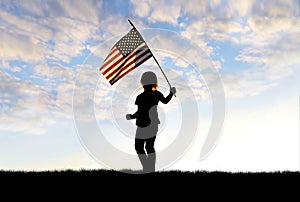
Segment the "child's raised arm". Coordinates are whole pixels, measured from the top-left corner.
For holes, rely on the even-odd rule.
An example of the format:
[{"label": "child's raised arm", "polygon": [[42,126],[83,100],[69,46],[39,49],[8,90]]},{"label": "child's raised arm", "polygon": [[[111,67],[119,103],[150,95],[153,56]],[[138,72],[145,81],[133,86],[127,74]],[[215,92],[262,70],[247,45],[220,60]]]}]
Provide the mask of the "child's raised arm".
[{"label": "child's raised arm", "polygon": [[171,100],[172,96],[176,93],[176,89],[177,88],[174,87],[170,88],[170,92],[168,96],[166,97],[165,97],[162,95],[161,94],[160,101],[164,104],[166,104]]}]

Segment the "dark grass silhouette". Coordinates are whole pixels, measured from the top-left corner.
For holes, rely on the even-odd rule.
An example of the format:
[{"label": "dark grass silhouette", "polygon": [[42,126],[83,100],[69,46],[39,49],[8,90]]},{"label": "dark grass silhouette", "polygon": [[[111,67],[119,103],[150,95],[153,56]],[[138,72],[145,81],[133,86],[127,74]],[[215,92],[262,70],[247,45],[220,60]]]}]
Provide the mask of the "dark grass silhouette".
[{"label": "dark grass silhouette", "polygon": [[119,171],[113,170],[98,169],[92,170],[84,170],[86,169],[77,170],[65,169],[67,170],[35,171],[9,170],[0,170],[0,177],[18,177],[18,176],[22,177],[26,176],[31,177],[37,176],[38,177],[58,176],[59,177],[90,177],[88,176],[95,177],[110,177],[119,176],[132,177],[136,176],[167,177],[200,177],[200,178],[213,176],[226,177],[258,177],[262,176],[266,177],[279,176],[283,176],[300,177],[300,172],[292,171],[285,171],[263,172],[235,172],[213,171],[182,171],[178,170],[166,171],[159,171],[152,173],[143,174],[142,171],[124,170]]},{"label": "dark grass silhouette", "polygon": [[[178,195],[184,193],[184,197],[187,197],[191,194],[202,199],[205,195],[210,198],[219,195],[223,197],[226,195],[221,195],[218,190],[224,191],[231,201],[234,197],[240,201],[242,200],[240,196],[243,192],[243,198],[250,198],[254,197],[253,201],[258,198],[254,193],[273,195],[282,193],[282,188],[289,187],[299,183],[300,176],[299,172],[284,171],[280,172],[237,172],[233,173],[216,171],[212,172],[202,171],[188,172],[176,170],[168,171],[160,171],[153,173],[141,174],[137,174],[137,171],[131,171],[136,174],[130,174],[113,170],[98,170],[69,170],[47,171],[36,172],[34,171],[0,171],[1,191],[2,194],[12,190],[22,190],[25,188],[30,190],[25,194],[34,193],[52,192],[46,194],[47,197],[54,193],[58,196],[60,192],[65,195],[76,197],[84,192],[89,193],[83,196],[93,196],[99,199],[105,194],[112,192],[108,197],[123,197],[126,195],[132,197],[137,193],[145,193],[152,189],[151,194],[147,193],[147,198],[151,197],[158,198],[162,195],[168,198],[173,197],[177,198]],[[9,196],[20,195],[16,193]],[[130,170],[125,171],[130,172]]]}]

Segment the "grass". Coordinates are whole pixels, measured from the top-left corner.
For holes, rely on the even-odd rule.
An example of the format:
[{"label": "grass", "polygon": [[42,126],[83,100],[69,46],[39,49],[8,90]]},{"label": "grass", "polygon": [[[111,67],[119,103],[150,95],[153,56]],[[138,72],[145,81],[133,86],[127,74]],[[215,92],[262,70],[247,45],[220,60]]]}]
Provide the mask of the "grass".
[{"label": "grass", "polygon": [[102,169],[96,170],[71,170],[67,169],[65,170],[41,171],[33,171],[11,170],[0,170],[0,177],[7,176],[7,177],[12,176],[63,176],[67,177],[68,176],[79,177],[83,176],[86,177],[90,176],[95,177],[103,177],[126,176],[143,176],[172,177],[190,177],[188,176],[197,177],[217,176],[221,177],[240,176],[240,177],[245,176],[243,177],[252,176],[266,176],[264,177],[273,176],[295,176],[300,177],[300,172],[290,171],[261,172],[234,172],[212,171],[182,171],[178,170],[166,171],[158,171],[154,173],[150,173],[144,174],[141,171],[125,170],[118,171],[114,170],[106,170]]},{"label": "grass", "polygon": [[[175,196],[183,190],[187,190],[192,193],[201,193],[201,197],[206,191],[215,191],[218,189],[224,190],[225,189],[229,190],[231,199],[234,192],[247,191],[253,192],[253,190],[260,192],[266,192],[266,187],[275,187],[271,193],[281,193],[280,188],[299,183],[300,172],[283,171],[273,172],[234,172],[236,173],[216,171],[211,172],[203,171],[188,172],[176,170],[168,171],[162,171],[146,174],[136,174],[140,171],[122,170],[127,173],[111,170],[70,170],[42,171],[38,172],[34,171],[8,171],[0,170],[0,182],[7,189],[19,189],[28,188],[32,190],[49,190],[54,193],[65,192],[68,188],[72,187],[68,192],[69,195],[80,193],[84,190],[88,190],[88,193],[92,193],[99,197],[99,194],[110,193],[103,190],[113,190],[116,196],[120,195],[120,192],[131,195],[134,193],[144,193],[154,188],[155,192],[160,191],[164,193],[167,189],[171,189],[171,192],[167,192],[167,196]],[[134,173],[129,175],[128,171]],[[249,185],[249,189],[245,188]],[[0,189],[3,194],[3,189]]]}]

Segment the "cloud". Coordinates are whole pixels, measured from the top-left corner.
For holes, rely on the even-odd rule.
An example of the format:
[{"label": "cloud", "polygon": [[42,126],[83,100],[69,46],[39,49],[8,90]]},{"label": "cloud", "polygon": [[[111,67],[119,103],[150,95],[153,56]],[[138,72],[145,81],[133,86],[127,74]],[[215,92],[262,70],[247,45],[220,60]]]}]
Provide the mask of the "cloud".
[{"label": "cloud", "polygon": [[256,70],[248,70],[250,71],[245,71],[239,72],[232,74],[222,74],[222,78],[226,96],[228,98],[235,98],[249,96],[253,96],[257,95],[265,90],[278,85],[278,83],[269,81],[266,81],[261,78],[266,78],[266,72],[260,72]]},{"label": "cloud", "polygon": [[178,23],[178,19],[180,16],[180,6],[175,4],[170,3],[170,1],[154,1],[156,2],[152,4],[153,8],[151,15],[149,16],[149,20],[151,23],[160,22],[166,22],[173,25],[177,25]]},{"label": "cloud", "polygon": [[279,32],[298,32],[300,31],[299,24],[299,18],[293,17],[283,17],[277,18],[279,17],[274,18],[270,17],[264,17],[254,16],[248,18],[248,22],[250,29],[254,32],[265,34],[277,33],[280,34]]},{"label": "cloud", "polygon": [[126,16],[116,15],[109,15],[107,18],[103,19],[102,23],[100,25],[101,29],[105,30],[104,31],[103,38],[104,40],[108,40],[112,38],[113,37],[121,35],[129,31],[130,27],[131,28],[129,24],[125,23],[126,21],[127,23],[127,18],[124,17]]},{"label": "cloud", "polygon": [[51,111],[52,114],[56,117],[69,119],[73,117],[72,111],[73,113],[72,104],[73,92],[74,86],[74,82],[65,82],[57,86],[55,99],[52,102],[52,106],[50,107]]},{"label": "cloud", "polygon": [[252,65],[254,70],[261,73],[261,78],[262,83],[268,86],[268,83],[272,82],[276,83],[281,79],[291,75],[300,63],[299,55],[300,51],[299,40],[296,39],[300,37],[300,20],[297,16],[291,17],[252,16],[248,18],[248,22],[251,32],[241,37],[239,44],[247,45],[235,58],[235,60]]},{"label": "cloud", "polygon": [[[98,69],[87,65],[77,65],[72,68],[64,66],[54,63],[49,66],[45,64],[36,66],[35,75],[38,78],[42,78],[46,85],[50,87],[51,89],[52,98],[48,105],[47,105],[49,112],[57,118],[69,119],[73,118],[73,102],[75,98],[78,105],[78,99],[83,101],[80,105],[80,107],[76,106],[78,110],[80,108],[84,114],[87,105],[91,102],[95,102],[93,97],[90,96],[89,91],[94,89],[97,85],[98,73]],[[77,96],[74,97],[74,88],[77,88]],[[104,88],[100,90],[103,95]]]},{"label": "cloud", "polygon": [[48,27],[43,25],[43,20],[41,19],[33,18],[29,16],[26,15],[22,16],[18,16],[8,12],[4,10],[0,10],[0,17],[2,25],[0,28],[5,32],[13,34],[24,35],[31,36],[29,37],[35,38],[38,40],[42,40],[46,38],[47,39],[52,37],[52,30]]},{"label": "cloud", "polygon": [[255,2],[255,4],[253,6],[253,10],[252,14],[260,16],[280,17],[290,17],[297,16],[299,13],[299,1],[295,0],[276,0],[271,2],[271,1],[264,0],[264,1]]},{"label": "cloud", "polygon": [[9,2],[7,4],[22,10],[24,14],[42,18],[62,17],[61,16],[78,20],[95,24],[98,24],[98,12],[102,7],[102,1],[89,0],[83,1],[85,2],[68,0],[62,1],[56,0],[49,2],[45,2],[41,0],[32,0],[28,2]]},{"label": "cloud", "polygon": [[216,0],[212,1],[200,0],[192,0],[188,1],[180,0],[178,1],[174,2],[173,0],[174,4],[179,4],[184,14],[188,16],[195,17],[199,20],[204,19],[209,19],[213,18],[217,20],[237,20],[241,17],[247,17],[251,15],[279,17],[290,17],[299,14],[299,2],[296,0],[276,0],[272,1],[264,0],[260,1],[250,0],[243,1],[233,0],[224,1]]},{"label": "cloud", "polygon": [[175,26],[178,25],[178,18],[180,17],[181,13],[181,8],[179,4],[175,2],[170,0],[156,1],[151,1],[147,0],[141,1],[131,0],[131,3],[133,7],[133,14],[138,16],[141,17],[147,18],[150,23],[163,22],[168,23]]},{"label": "cloud", "polygon": [[20,60],[20,59],[24,61],[38,61],[42,59],[43,57],[43,52],[44,48],[37,45],[38,41],[31,37],[26,36],[22,35],[13,34],[2,32],[0,35],[1,44],[0,45],[0,56],[2,60]]},{"label": "cloud", "polygon": [[[233,97],[252,96],[259,94],[265,90],[273,87],[279,85],[281,79],[289,76],[293,73],[295,68],[300,65],[298,45],[296,50],[284,50],[282,46],[276,51],[273,49],[264,50],[260,52],[255,49],[247,49],[242,52],[236,59],[244,62],[250,63],[253,67],[250,69],[245,70],[229,74],[230,73],[223,73],[222,77],[226,91],[226,95],[229,97]],[[256,54],[264,54],[261,56]]]},{"label": "cloud", "polygon": [[[178,2],[182,7],[183,10],[186,15],[197,16],[206,16],[208,11],[208,5],[206,0],[191,0],[187,1],[183,0],[179,0]],[[213,5],[217,5],[217,1],[213,1]]]},{"label": "cloud", "polygon": [[[99,29],[97,10],[99,7],[101,10],[101,3],[97,3],[96,1],[80,2],[73,2],[69,1],[59,2],[61,1],[55,2],[56,1],[46,3],[41,1],[31,1],[26,3],[20,2],[15,5],[18,8],[21,15],[19,16],[4,10],[0,10],[0,19],[2,23],[0,36],[3,43],[1,43],[1,58],[9,60],[13,59],[17,59],[25,61],[41,61],[51,59],[62,61],[68,63],[72,57],[79,56],[86,47],[88,40],[99,39],[98,33]],[[36,19],[34,15],[39,16]],[[36,6],[40,4],[40,8]]]},{"label": "cloud", "polygon": [[[154,37],[146,35],[147,40],[159,60],[163,63],[170,59],[176,70],[176,74],[170,74],[173,79],[183,77],[188,79],[195,95],[200,99],[208,97],[207,90],[199,78],[193,78],[192,74],[186,74],[192,68],[187,60],[184,60],[186,55],[197,59],[195,66],[204,70],[213,66],[222,70],[223,61],[212,60],[208,57],[218,53],[222,56],[224,50],[215,48],[212,44],[216,42],[229,42],[244,48],[234,57],[238,62],[250,64],[251,68],[233,73],[223,73],[223,79],[229,96],[236,97],[254,95],[274,86],[282,77],[291,75],[294,68],[299,65],[299,19],[296,14],[298,8],[294,1],[276,1],[276,3],[247,1],[239,2],[234,1],[224,2],[219,0],[209,1],[200,0],[184,1],[163,1],[157,2],[143,1],[139,2],[131,0],[133,14],[143,19],[137,19],[135,23],[142,27],[148,22],[152,23],[163,22],[181,29],[180,35],[189,43],[182,44],[168,36],[160,35]],[[3,80],[15,87],[9,92],[3,89],[7,96],[0,99],[6,111],[11,111],[12,117],[3,116],[8,120],[26,124],[19,118],[22,111],[30,110],[25,107],[21,108],[22,98],[26,104],[35,103],[31,112],[38,114],[29,118],[28,127],[22,126],[20,130],[27,131],[35,127],[36,133],[42,133],[42,125],[51,124],[52,120],[39,118],[45,113],[50,113],[49,117],[72,118],[72,92],[79,66],[68,67],[62,64],[71,62],[73,58],[83,56],[86,49],[92,50],[95,44],[109,40],[113,36],[120,36],[126,33],[130,27],[126,22],[126,16],[112,12],[110,16],[104,16],[101,1],[74,2],[70,1],[56,1],[46,2],[37,1],[11,3],[2,1],[0,13],[1,24],[0,29],[0,55],[5,71],[22,75],[21,79],[3,72],[9,80]],[[84,78],[86,86],[82,86],[82,96],[81,111],[86,106],[87,102],[92,102],[102,107],[96,116],[101,119],[108,117],[110,112],[102,104],[113,88],[100,83],[94,98],[89,98],[85,90],[89,87],[95,87],[94,80],[89,80],[98,70],[92,67]],[[106,46],[96,50],[95,55],[102,58],[115,42],[115,40]],[[27,67],[9,64],[13,60],[29,63],[28,67],[32,68],[32,74],[26,75]],[[159,47],[166,47],[170,50],[180,50],[182,58],[175,54],[165,51]],[[199,51],[191,46],[197,44],[203,52]],[[152,59],[144,65],[155,65]],[[20,15],[13,14],[16,7],[19,11]],[[29,124],[40,123],[39,128]],[[21,92],[16,90],[20,86]],[[29,92],[25,94],[27,87]],[[7,127],[13,127],[7,123]]]},{"label": "cloud", "polygon": [[133,6],[133,11],[137,16],[142,17],[147,17],[149,15],[150,11],[150,1],[146,0],[140,1],[142,0],[132,0],[130,1]]},{"label": "cloud", "polygon": [[0,78],[1,85],[0,89],[1,93],[1,109],[0,113],[1,113],[0,129],[12,131],[17,132],[22,132],[30,134],[41,134],[45,132],[44,126],[55,123],[48,115],[48,103],[51,103],[52,98],[45,88],[34,84],[29,81],[22,81],[15,77],[4,72],[0,71]]},{"label": "cloud", "polygon": [[[208,15],[186,26],[186,30],[182,31],[182,35],[193,41],[202,47],[208,55],[218,54],[222,56],[223,52],[222,47],[216,49],[209,45],[215,42],[227,42],[231,43],[236,47],[244,47],[236,56],[235,60],[241,62],[240,65],[245,62],[249,65],[247,69],[238,69],[234,72],[222,72],[222,76],[226,90],[227,96],[232,97],[251,96],[256,95],[268,89],[278,85],[281,79],[291,75],[296,67],[300,65],[299,54],[299,44],[296,38],[299,37],[300,30],[299,7],[299,3],[295,1],[276,1],[272,2],[266,1],[249,1],[235,2],[231,1],[227,4],[231,7],[225,7],[228,11],[228,17],[224,19],[221,15],[216,15],[210,16],[209,12],[216,12],[216,7],[214,11],[204,10]],[[222,69],[222,65],[228,61],[215,61],[215,65]],[[198,17],[202,16],[199,13]]]},{"label": "cloud", "polygon": [[[1,71],[1,97],[0,102],[2,110],[1,118],[2,120],[0,127],[3,130],[8,130],[16,132],[20,131],[29,134],[43,134],[45,132],[45,127],[54,123],[56,119],[70,119],[73,117],[72,110],[73,89],[74,89],[77,68],[74,69],[57,64],[43,64],[34,66],[34,73],[31,77],[32,81],[28,80],[23,80],[5,72]],[[38,82],[34,81],[38,78]]]},{"label": "cloud", "polygon": [[[253,5],[253,10],[251,14],[242,22],[247,30],[247,32],[241,33],[239,35],[231,36],[231,41],[240,45],[261,46],[265,46],[274,43],[284,36],[287,35],[300,32],[300,20],[298,16],[299,12],[295,12],[295,8],[299,8],[299,3],[292,1],[276,1],[268,2],[270,1],[262,2],[256,2]],[[274,14],[280,12],[285,15]],[[278,10],[275,12],[271,11],[273,10]]]},{"label": "cloud", "polygon": [[250,30],[247,26],[243,26],[239,23],[234,21],[222,22],[224,21],[217,21],[213,19],[214,20],[200,21],[195,21],[188,25],[186,29],[182,32],[182,36],[183,36],[193,41],[206,50],[206,52],[210,55],[213,51],[211,46],[208,46],[208,41],[220,41],[231,40],[231,35],[242,34],[246,33]]},{"label": "cloud", "polygon": [[299,56],[300,50],[300,44],[296,39],[300,37],[300,33],[283,36],[279,39],[271,43],[264,46],[258,45],[254,43],[252,47],[243,49],[235,59],[243,63],[247,63],[251,65],[250,69],[243,70],[233,73],[223,73],[222,76],[225,86],[227,95],[231,97],[253,96],[258,94],[267,89],[271,88],[280,84],[280,80],[292,75],[299,66],[300,62]]},{"label": "cloud", "polygon": [[78,73],[76,79],[76,84],[74,84],[74,93],[69,97],[73,100],[72,107],[75,119],[80,122],[88,122],[95,118],[101,121],[106,120],[112,120],[111,112],[112,94],[116,89],[116,85],[112,86],[107,81],[99,72],[98,67],[88,64],[83,64],[78,66]]},{"label": "cloud", "polygon": [[245,13],[243,12],[247,12],[247,8],[252,6],[251,5],[250,1],[244,2],[237,2],[234,0],[233,1],[229,0],[228,1],[216,0],[206,1],[208,0],[189,0],[191,1],[178,0],[177,3],[180,4],[182,12],[187,18],[188,19],[192,19],[200,21],[212,20],[226,22],[231,21],[237,17],[237,13],[239,15]]},{"label": "cloud", "polygon": [[257,2],[254,0],[247,0],[243,1],[235,0],[230,0],[228,3],[230,6],[232,12],[235,12],[239,14],[239,16],[245,16],[251,13],[255,3]]},{"label": "cloud", "polygon": [[69,63],[72,57],[80,56],[82,53],[82,51],[86,49],[86,41],[90,39],[94,34],[95,36],[98,28],[90,23],[84,22],[80,22],[75,20],[62,17],[63,18],[59,18],[53,19],[48,21],[48,24],[55,24],[54,30],[56,30],[52,39],[48,39],[54,41],[54,44],[50,44],[47,50],[47,57],[50,59],[54,59],[59,61],[63,61]]},{"label": "cloud", "polygon": [[43,85],[49,87],[48,93],[52,94],[51,95],[51,101],[50,99],[47,105],[47,108],[51,114],[58,118],[68,118],[66,119],[72,118],[72,106],[73,90],[75,85],[77,73],[79,68],[77,65],[71,68],[71,67],[64,66],[54,62],[49,64],[41,64],[34,66],[34,73],[32,76],[33,79],[40,79],[43,81]]},{"label": "cloud", "polygon": [[159,61],[163,61],[167,58],[171,58],[174,64],[181,68],[186,68],[190,64],[194,65],[200,69],[201,71],[208,68],[212,68],[213,62],[209,57],[212,52],[211,47],[207,46],[207,44],[202,45],[202,46],[197,43],[189,38],[183,37],[174,33],[170,33],[163,30],[157,30],[153,32],[153,36],[149,36],[149,46],[154,50],[158,57]]},{"label": "cloud", "polygon": [[26,18],[23,19],[0,9],[0,18],[1,22],[0,31],[1,29],[0,37],[1,41],[0,48],[0,55],[2,60],[17,60],[17,59],[25,61],[38,61],[43,59],[43,52],[45,51],[45,47],[40,43],[42,39],[51,37],[51,31],[47,28],[40,26],[36,23]]},{"label": "cloud", "polygon": [[264,58],[263,57],[263,51],[259,49],[251,48],[245,48],[240,52],[238,56],[235,57],[235,60],[250,63],[263,63]]},{"label": "cloud", "polygon": [[102,1],[89,0],[82,2],[84,1],[77,1],[67,0],[65,1],[58,1],[58,2],[64,10],[64,16],[69,16],[72,18],[78,19],[83,21],[97,25],[99,21],[98,20],[98,13],[102,6]]}]

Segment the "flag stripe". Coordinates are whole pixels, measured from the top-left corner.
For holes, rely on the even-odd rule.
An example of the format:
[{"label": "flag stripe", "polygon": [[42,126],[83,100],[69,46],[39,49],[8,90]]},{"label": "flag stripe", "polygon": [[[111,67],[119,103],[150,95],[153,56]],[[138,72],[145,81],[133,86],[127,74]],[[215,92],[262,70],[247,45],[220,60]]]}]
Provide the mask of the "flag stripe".
[{"label": "flag stripe", "polygon": [[128,72],[131,68],[135,68],[137,67],[144,62],[150,58],[151,58],[152,54],[150,52],[146,52],[148,53],[142,54],[144,55],[138,58],[136,58],[136,60],[132,63],[128,64],[125,68],[124,67],[122,72],[119,76],[118,74],[118,77],[123,77],[124,75],[124,74],[128,73]]},{"label": "flag stripe", "polygon": [[102,72],[104,75],[108,73],[113,68],[117,68],[122,64],[124,59],[125,59],[121,54],[119,51],[118,55],[117,59],[116,57],[114,61],[111,62],[113,63],[108,64],[108,65],[103,72],[102,70]]},{"label": "flag stripe", "polygon": [[134,28],[133,28],[116,43],[110,51],[99,70],[108,81],[112,85],[131,71],[140,65],[153,56],[151,51],[138,31]]},{"label": "flag stripe", "polygon": [[150,58],[153,56],[151,55],[153,54],[149,53],[146,55],[134,64],[133,64],[128,67],[123,71],[122,72],[115,80],[118,80],[134,69]]},{"label": "flag stripe", "polygon": [[122,58],[122,61],[116,64],[116,66],[112,65],[104,74],[104,75],[108,80],[110,77],[110,76],[121,70],[122,70],[122,66],[125,66],[123,65],[127,62],[125,61],[131,60],[132,57],[134,57],[134,54],[130,55],[130,56],[126,58]]},{"label": "flag stripe", "polygon": [[149,52],[147,49],[144,49],[140,52],[139,52],[136,54],[137,51],[132,52],[135,53],[131,56],[130,57],[123,65],[122,63],[122,69],[118,68],[114,68],[114,71],[110,72],[110,74],[104,76],[109,80],[110,80],[114,78],[119,72],[120,71],[124,72],[122,71],[126,70],[126,68],[132,64],[135,64],[137,60],[142,57]]},{"label": "flag stripe", "polygon": [[111,59],[113,57],[114,57],[117,52],[118,49],[114,46],[114,47],[104,61],[104,62],[101,68],[99,69],[101,70],[106,66]]},{"label": "flag stripe", "polygon": [[149,51],[145,52],[141,55],[137,57],[131,62],[127,64],[127,65],[122,68],[122,72],[115,78],[114,77],[116,76],[111,77],[108,79],[109,81],[114,83],[121,78],[134,69],[150,58],[152,57],[152,55],[150,51],[148,50]]},{"label": "flag stripe", "polygon": [[114,53],[113,57],[110,58],[110,61],[105,64],[101,70],[104,74],[105,73],[107,72],[107,69],[109,69],[111,65],[116,64],[117,64],[118,60],[119,62],[122,57],[123,59],[123,56],[119,51],[118,49],[115,54]]},{"label": "flag stripe", "polygon": [[[132,55],[135,54],[135,51],[134,51],[125,58],[122,55],[118,57],[111,63],[104,69],[106,70],[102,70],[103,75],[106,77],[106,75],[111,73],[113,70],[111,69],[116,69],[125,62],[125,59],[128,60],[129,60]],[[137,51],[139,49],[145,49],[145,47],[147,47],[145,43],[141,44],[136,50]],[[122,54],[119,52],[118,50],[119,54]]]},{"label": "flag stripe", "polygon": [[133,70],[145,61],[152,57],[152,54],[147,55],[142,61],[140,61],[137,65],[133,66],[130,66],[132,67],[128,69],[128,67],[126,71],[127,72],[121,73],[123,74],[119,76],[112,81],[110,81],[111,85],[113,85],[115,83],[124,76],[128,73]]},{"label": "flag stripe", "polygon": [[135,55],[139,56],[140,55],[144,53],[144,52],[148,50],[148,49],[144,48],[148,46],[145,45],[134,51],[129,55],[125,58],[123,58],[119,60],[109,67],[103,74],[107,79],[111,77],[110,76],[120,69],[120,66],[124,67],[127,63],[132,61],[133,60]]}]

